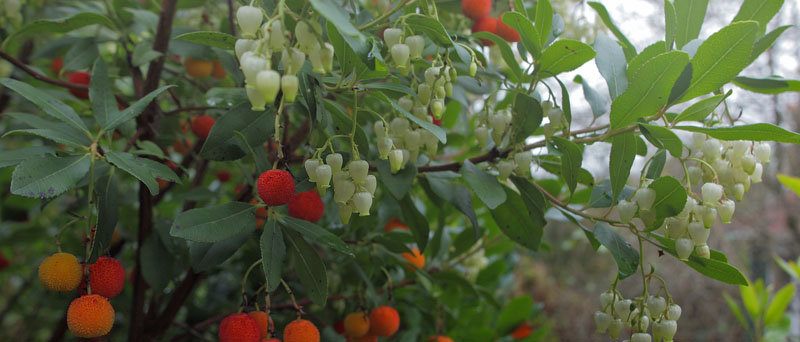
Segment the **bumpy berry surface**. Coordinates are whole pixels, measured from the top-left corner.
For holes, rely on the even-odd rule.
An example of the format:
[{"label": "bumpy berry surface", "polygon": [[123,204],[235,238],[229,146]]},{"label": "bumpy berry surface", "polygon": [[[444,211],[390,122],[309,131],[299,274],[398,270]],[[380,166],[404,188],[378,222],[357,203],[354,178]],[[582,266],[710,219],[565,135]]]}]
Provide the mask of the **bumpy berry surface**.
[{"label": "bumpy berry surface", "polygon": [[192,120],[191,128],[193,133],[199,138],[203,140],[207,139],[211,129],[215,122],[214,118],[210,116],[206,115],[200,115]]},{"label": "bumpy berry surface", "polygon": [[220,325],[218,334],[220,342],[262,342],[261,331],[256,320],[248,314],[240,313],[242,314],[232,314],[223,319]]},{"label": "bumpy berry surface", "polygon": [[113,308],[106,298],[95,294],[81,296],[73,300],[70,305],[67,312],[67,325],[70,331],[77,337],[88,338],[100,337],[109,333],[114,323],[115,313]]},{"label": "bumpy berry surface", "polygon": [[272,318],[268,317],[266,313],[262,311],[255,311],[247,314],[251,317],[257,322],[262,339],[266,340],[269,336],[269,329],[272,324]]},{"label": "bumpy berry surface", "polygon": [[38,269],[38,276],[44,288],[48,290],[62,292],[71,291],[77,288],[81,281],[83,272],[80,264],[74,255],[67,253],[56,253],[44,259]]},{"label": "bumpy berry surface", "polygon": [[264,172],[260,176],[257,183],[257,192],[266,205],[271,206],[279,206],[288,203],[294,194],[295,188],[294,180],[288,172],[276,169]]},{"label": "bumpy berry surface", "polygon": [[462,12],[465,16],[470,18],[474,20],[478,20],[489,16],[492,7],[491,0],[462,0]]},{"label": "bumpy berry surface", "polygon": [[107,298],[112,298],[118,295],[123,289],[125,282],[125,271],[121,263],[116,259],[108,257],[99,257],[95,263],[89,266],[89,282],[93,294],[97,294]]},{"label": "bumpy berry surface", "polygon": [[[73,72],[68,78],[68,82],[83,85],[89,85],[91,77],[89,73],[83,72]],[[74,89],[69,89],[69,92],[74,96],[80,99],[89,99],[89,94],[88,90]]]},{"label": "bumpy berry surface", "polygon": [[352,313],[346,316],[344,323],[346,335],[352,337],[363,337],[369,332],[370,328],[370,321],[369,317],[366,313],[360,312],[355,312],[357,313]]},{"label": "bumpy berry surface", "polygon": [[320,197],[317,192],[313,190],[299,193],[294,195],[289,202],[288,207],[289,215],[293,217],[311,222],[315,222],[321,219],[324,213],[324,205]]},{"label": "bumpy berry surface", "polygon": [[62,68],[63,64],[63,58],[61,57],[57,57],[52,60],[50,64],[51,71],[54,75],[58,75],[60,72]]},{"label": "bumpy berry surface", "polygon": [[388,337],[393,335],[398,331],[400,323],[400,318],[396,309],[388,306],[378,306],[370,312],[370,333],[382,337]]},{"label": "bumpy berry surface", "polygon": [[290,323],[284,328],[283,337],[283,342],[320,342],[320,333],[316,326],[308,320],[299,319]]}]

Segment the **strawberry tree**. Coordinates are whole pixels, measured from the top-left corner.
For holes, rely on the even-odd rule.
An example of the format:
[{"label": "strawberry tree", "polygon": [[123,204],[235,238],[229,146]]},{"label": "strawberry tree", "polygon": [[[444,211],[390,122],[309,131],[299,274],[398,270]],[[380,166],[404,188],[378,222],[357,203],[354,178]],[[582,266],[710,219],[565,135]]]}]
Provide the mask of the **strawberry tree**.
[{"label": "strawberry tree", "polygon": [[[747,285],[746,278],[707,242],[711,234],[735,215],[736,204],[763,178],[772,143],[799,143],[800,135],[768,123],[743,121],[725,105],[733,91],[772,93],[791,91],[790,81],[773,77],[759,79],[738,75],[778,39],[786,26],[767,33],[766,25],[781,8],[783,0],[746,0],[731,22],[709,36],[700,36],[707,1],[664,0],[666,37],[647,46],[634,46],[618,28],[601,2],[588,2],[614,37],[599,33],[592,44],[562,37],[565,22],[548,1],[329,1],[325,0],[233,1],[112,1],[62,4],[57,20],[41,1],[7,0],[2,15],[2,129],[0,158],[12,213],[35,216],[27,225],[49,240],[45,254],[94,265],[98,258],[115,257],[130,269],[128,286],[112,300],[111,320],[92,267],[46,267],[49,288],[75,289],[85,312],[99,299],[104,317],[65,313],[67,328],[78,336],[137,341],[193,339],[313,341],[326,340],[455,341],[533,340],[548,334],[547,328],[529,324],[543,314],[530,296],[510,297],[505,279],[520,254],[541,249],[548,220],[560,216],[572,223],[595,249],[605,246],[618,266],[618,275],[599,296],[594,317],[598,333],[636,341],[671,341],[678,330],[682,299],[669,295],[670,280],[642,260],[646,249],[663,251],[704,276],[730,284]],[[573,112],[565,75],[593,63],[608,85],[608,95],[596,92],[578,77],[592,112]],[[583,165],[586,145],[609,144],[608,174],[591,174]],[[621,293],[620,282],[641,282],[641,293]],[[666,163],[678,164],[683,172],[665,173]],[[53,338],[60,341],[67,329],[54,327]]]}]

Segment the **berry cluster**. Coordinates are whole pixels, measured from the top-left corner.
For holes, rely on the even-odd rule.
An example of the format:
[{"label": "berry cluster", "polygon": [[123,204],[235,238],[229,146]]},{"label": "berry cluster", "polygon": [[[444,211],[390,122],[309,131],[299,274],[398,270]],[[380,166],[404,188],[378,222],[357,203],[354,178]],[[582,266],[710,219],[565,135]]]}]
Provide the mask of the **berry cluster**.
[{"label": "berry cluster", "polygon": [[[630,342],[661,342],[671,342],[677,330],[677,322],[681,314],[681,307],[670,301],[669,306],[665,298],[658,296],[648,296],[646,300],[638,299],[634,301],[630,299],[625,299],[617,292],[611,290],[600,295],[601,310],[595,312],[594,317],[595,323],[598,333],[608,333],[612,339],[616,339],[620,334],[624,326],[630,327],[632,331]],[[652,336],[647,332],[652,323]]]},{"label": "berry cluster", "polygon": [[[519,42],[521,38],[518,32],[510,27],[502,21],[490,16],[492,7],[491,0],[465,0],[461,2],[462,6],[462,13],[474,21],[472,28],[472,33],[481,32],[487,32],[492,33],[502,38],[508,42]],[[482,43],[487,46],[493,46],[494,42],[485,39],[481,39]]]},{"label": "berry cluster", "polygon": [[[259,196],[266,205],[272,207],[288,204],[289,216],[311,222],[315,222],[322,218],[324,211],[324,204],[318,194],[313,191],[300,192],[295,194],[295,184],[294,180],[289,172],[275,169],[264,172],[260,175],[257,181],[257,191]],[[267,209],[261,208],[257,208],[254,213],[256,217],[258,226],[261,226],[268,213]]]},{"label": "berry cluster", "polygon": [[347,315],[343,321],[343,329],[342,334],[356,341],[377,341],[377,337],[390,337],[398,331],[400,324],[400,317],[397,310],[389,306],[379,306],[368,312],[357,312]]},{"label": "berry cluster", "polygon": [[[267,313],[262,311],[255,311],[248,313],[237,313],[226,316],[220,323],[218,335],[220,342],[279,342],[281,341],[273,336],[274,328],[274,323]],[[320,332],[314,324],[307,320],[298,319],[285,326],[283,333],[283,342],[320,342]]]},{"label": "berry cluster", "polygon": [[[266,104],[273,104],[280,90],[283,100],[287,103],[293,103],[298,92],[299,82],[296,75],[305,63],[307,56],[315,73],[328,73],[332,69],[333,57],[333,46],[328,43],[321,44],[313,25],[303,21],[298,22],[295,28],[294,37],[297,41],[297,48],[291,48],[281,18],[273,18],[262,25],[264,16],[260,8],[252,6],[242,6],[237,12],[237,19],[244,38],[238,40],[235,44],[235,51],[245,77],[246,91],[253,110],[264,110]],[[273,68],[273,56],[279,54],[283,69],[283,75]]]}]

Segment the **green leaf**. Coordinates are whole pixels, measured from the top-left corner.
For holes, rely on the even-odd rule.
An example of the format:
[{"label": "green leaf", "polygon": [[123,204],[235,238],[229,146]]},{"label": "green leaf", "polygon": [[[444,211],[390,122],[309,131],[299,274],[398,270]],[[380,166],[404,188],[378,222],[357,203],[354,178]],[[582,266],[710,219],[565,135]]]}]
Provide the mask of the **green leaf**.
[{"label": "green leaf", "polygon": [[301,283],[305,289],[307,295],[315,304],[325,306],[327,299],[327,275],[325,265],[317,251],[296,232],[285,228],[284,233],[288,238],[287,240],[289,251],[293,261],[294,269]]},{"label": "green leaf", "polygon": [[183,40],[194,43],[206,45],[225,50],[234,50],[234,48],[237,38],[226,33],[213,31],[199,31],[195,32],[191,32],[182,34],[175,37],[172,39]]},{"label": "green leaf", "polygon": [[566,218],[581,229],[592,247],[596,251],[601,246],[600,242],[596,238],[593,231],[587,228],[578,221],[578,219],[571,214],[560,208],[557,210]]},{"label": "green leaf", "polygon": [[413,97],[417,98],[418,96],[414,90],[405,85],[396,83],[382,82],[375,82],[373,83],[369,83],[360,85],[361,88],[368,89],[378,89],[387,90],[409,95]]},{"label": "green leaf", "polygon": [[787,284],[778,291],[772,299],[766,311],[764,321],[764,325],[767,326],[778,322],[784,315],[793,297],[795,290],[794,284],[791,283]]},{"label": "green leaf", "polygon": [[784,0],[745,0],[739,10],[739,11],[732,21],[733,22],[748,21],[750,20],[755,21],[759,24],[759,31],[758,36],[763,35],[766,31],[767,23],[778,13],[784,2]]},{"label": "green leaf", "polygon": [[428,243],[430,228],[427,218],[419,212],[411,196],[407,196],[399,201],[399,207],[401,214],[401,221],[408,225],[411,232],[419,248],[419,250],[424,251]]},{"label": "green leaf", "polygon": [[582,151],[578,145],[571,141],[561,137],[553,136],[552,139],[555,147],[561,154],[561,175],[568,186],[570,193],[574,193],[577,186],[580,169],[583,159],[583,155]]},{"label": "green leaf", "polygon": [[354,74],[354,77],[361,78],[382,78],[389,74],[385,71],[372,71],[370,67],[366,63],[370,61],[370,51],[365,41],[362,37],[356,37],[340,34],[333,22],[328,21],[326,27],[329,40],[334,48],[335,56],[341,67],[343,75]]},{"label": "green leaf", "polygon": [[262,268],[266,277],[267,291],[275,291],[280,285],[283,263],[286,256],[286,246],[283,237],[282,231],[277,225],[275,220],[268,220],[260,239],[260,246],[262,261]]},{"label": "green leaf", "polygon": [[417,167],[412,163],[407,164],[400,171],[395,174],[391,173],[391,168],[388,160],[380,160],[376,163],[379,174],[379,179],[383,185],[387,188],[394,198],[399,199],[403,198],[410,190],[413,184],[417,174]]},{"label": "green leaf", "polygon": [[63,58],[62,70],[79,70],[89,68],[95,60],[99,58],[99,53],[97,44],[93,38],[81,39],[67,51]]},{"label": "green leaf", "polygon": [[151,92],[144,96],[132,105],[118,112],[119,114],[106,123],[102,128],[101,132],[109,132],[111,131],[121,124],[133,119],[143,112],[146,107],[158,96],[169,88],[176,87],[173,85],[166,85],[168,86],[163,86]]},{"label": "green leaf", "polygon": [[708,0],[675,0],[674,4],[677,21],[676,29],[677,27],[675,42],[678,49],[682,48],[688,42],[698,37],[705,17],[708,4]]},{"label": "green leaf", "polygon": [[597,55],[595,59],[596,66],[608,85],[609,93],[612,100],[616,98],[626,90],[628,86],[628,79],[626,73],[627,61],[622,47],[614,40],[602,33],[598,33],[593,46],[595,51],[597,51]]},{"label": "green leaf", "polygon": [[97,196],[97,207],[98,215],[96,229],[91,250],[91,254],[88,262],[92,263],[110,247],[111,242],[118,218],[118,201],[121,195],[119,192],[114,175],[114,169],[111,167],[109,173],[97,178],[95,189]]},{"label": "green leaf", "polygon": [[405,16],[405,22],[416,31],[424,32],[437,46],[446,47],[454,47],[458,57],[462,62],[467,63],[471,60],[471,55],[462,47],[454,43],[447,31],[440,21],[432,17],[419,14],[411,14]]},{"label": "green leaf", "polygon": [[[334,101],[327,99],[323,99],[326,110],[331,114],[333,130],[337,134],[350,134],[354,123],[351,118],[346,112],[346,109]],[[357,125],[354,138],[356,144],[358,148],[359,153],[364,156],[367,156],[369,152],[369,142],[363,129]],[[383,95],[382,92],[375,92],[375,93]]]},{"label": "green leaf", "polygon": [[310,0],[311,3],[316,13],[317,13],[325,17],[329,23],[333,24],[341,34],[353,37],[363,36],[358,29],[350,22],[350,18],[348,13],[343,6],[340,6],[334,2],[323,0]]},{"label": "green leaf", "polygon": [[512,129],[510,139],[510,144],[515,144],[523,142],[540,127],[543,119],[543,111],[539,102],[530,95],[521,92],[516,94],[513,104],[513,114]]},{"label": "green leaf", "polygon": [[668,51],[665,41],[659,41],[652,44],[647,47],[640,53],[630,60],[627,70],[627,76],[628,80],[633,80],[636,75],[644,64],[654,58]]},{"label": "green leaf", "polygon": [[628,277],[636,272],[639,265],[639,252],[620,236],[615,230],[604,223],[599,222],[595,224],[594,234],[598,241],[610,251],[618,267],[619,279],[623,279]]},{"label": "green leaf", "polygon": [[350,256],[354,256],[353,252],[350,247],[346,244],[338,237],[327,230],[314,223],[288,216],[284,216],[281,220],[285,227],[293,229],[312,241],[333,249],[346,255]]},{"label": "green leaf", "polygon": [[476,38],[489,40],[495,43],[500,52],[504,62],[509,68],[512,74],[518,79],[523,78],[523,73],[509,44],[502,38],[490,32],[481,31],[479,32],[475,32],[471,35]]},{"label": "green leaf", "polygon": [[17,195],[43,199],[57,196],[73,187],[88,173],[90,166],[89,154],[67,157],[58,157],[51,155],[36,156],[25,160],[16,167],[12,174],[10,188],[12,193]]},{"label": "green leaf", "polygon": [[512,175],[510,178],[518,190],[526,207],[528,210],[529,215],[534,222],[536,227],[544,227],[547,223],[544,216],[547,209],[547,201],[543,193],[528,180],[528,179]]},{"label": "green leaf", "polygon": [[117,102],[113,94],[113,89],[110,81],[108,77],[108,69],[105,61],[101,58],[97,58],[93,68],[92,76],[90,80],[89,94],[91,102],[93,114],[99,126],[103,127],[114,117],[118,115],[119,111],[117,106]]},{"label": "green leaf", "polygon": [[461,174],[465,181],[481,201],[490,209],[495,209],[506,200],[506,193],[503,189],[502,185],[498,182],[496,177],[485,172],[467,159],[465,159],[461,168]]},{"label": "green leaf", "polygon": [[503,306],[503,309],[498,316],[494,326],[498,336],[503,336],[508,335],[511,331],[522,323],[528,320],[534,309],[534,303],[532,297],[529,295],[525,295],[514,298]]},{"label": "green leaf", "polygon": [[539,69],[547,73],[545,76],[554,76],[561,73],[574,70],[594,58],[596,54],[592,47],[579,41],[563,39],[555,42],[544,51],[539,61]]},{"label": "green leaf", "polygon": [[541,55],[543,46],[540,42],[540,34],[528,18],[517,12],[505,12],[501,18],[502,22],[518,32],[520,36],[522,44],[529,53],[537,60]]},{"label": "green leaf", "polygon": [[175,172],[166,165],[160,162],[145,158],[140,158],[137,160],[141,166],[147,169],[154,178],[166,180],[166,181],[180,183],[181,181]]},{"label": "green leaf", "polygon": [[132,61],[131,62],[134,67],[139,67],[149,63],[154,60],[164,55],[163,53],[156,51],[152,49],[152,42],[144,41],[137,44],[134,49],[131,57]]},{"label": "green leaf", "polygon": [[0,84],[16,92],[33,103],[47,114],[54,118],[64,122],[80,131],[85,133],[91,140],[91,136],[85,124],[75,112],[72,108],[54,98],[50,95],[26,83],[11,79],[5,78],[0,78]]},{"label": "green leaf", "polygon": [[667,150],[674,158],[680,158],[682,154],[683,144],[679,137],[671,130],[663,126],[659,126],[646,124],[639,124],[640,132],[656,147],[660,149],[662,148]]},{"label": "green leaf", "polygon": [[8,113],[6,115],[22,122],[34,128],[35,129],[23,129],[6,132],[4,136],[7,135],[20,133],[31,134],[46,138],[51,140],[74,148],[81,149],[88,147],[92,142],[90,138],[82,131],[64,123],[47,119],[36,115],[21,113]]},{"label": "green leaf", "polygon": [[380,100],[392,106],[393,109],[399,112],[408,119],[423,128],[429,131],[435,135],[441,142],[447,144],[447,139],[446,132],[440,127],[423,119],[421,119],[401,108],[396,102],[397,101],[392,100],[382,92],[373,92],[369,94],[374,96]]},{"label": "green leaf", "polygon": [[752,124],[739,126],[710,128],[706,127],[682,126],[676,126],[675,129],[679,129],[687,131],[704,133],[717,139],[729,141],[738,140],[765,141],[772,141],[784,143],[800,144],[800,134],[795,133],[774,125],[766,123]]},{"label": "green leaf", "polygon": [[666,163],[666,150],[660,148],[653,157],[653,159],[645,175],[646,178],[651,179],[655,179],[660,177],[662,173]]},{"label": "green leaf", "polygon": [[[558,176],[562,176],[562,164],[560,158],[554,155],[543,155],[537,157],[536,161],[540,167],[548,172]],[[583,184],[589,186],[594,186],[594,180],[592,174],[588,171],[582,168],[578,172],[578,183]]]},{"label": "green leaf", "polygon": [[159,185],[150,170],[140,163],[143,159],[126,152],[115,151],[111,150],[106,155],[107,161],[124,171],[132,175],[146,185],[151,194],[155,195],[159,193]]},{"label": "green leaf", "polygon": [[174,254],[170,252],[161,239],[158,234],[150,234],[145,240],[141,247],[141,274],[147,284],[152,287],[155,291],[161,291],[174,279],[182,272],[182,268]]},{"label": "green leaf", "polygon": [[62,33],[71,31],[83,27],[96,24],[100,24],[109,28],[113,28],[114,26],[110,19],[102,15],[89,12],[82,12],[67,18],[55,19],[40,19],[29,23],[9,36],[3,43],[3,47],[13,38],[25,34],[50,33]]},{"label": "green leaf", "polygon": [[[575,82],[582,85],[583,94],[590,106],[594,117],[596,118],[601,116],[609,111],[608,105],[608,101],[594,89],[578,74],[574,79]],[[624,77],[624,71],[623,74]]]},{"label": "green leaf", "polygon": [[541,219],[535,212],[531,212],[529,207],[525,203],[519,194],[507,187],[502,187],[506,198],[504,202],[495,208],[490,210],[492,217],[502,232],[513,241],[524,247],[534,251],[538,250],[540,245],[544,227],[534,220],[534,217]]},{"label": "green leaf", "polygon": [[[211,160],[220,161],[236,160],[246,156],[249,149],[261,147],[268,138],[274,133],[274,112],[271,107],[268,111],[252,111],[249,103],[244,103],[230,109],[221,117],[216,120],[200,152],[201,157]],[[250,146],[246,146],[242,141],[235,136],[233,132],[241,132]]]},{"label": "green leaf", "polygon": [[723,292],[722,294],[723,294],[724,299],[728,305],[731,310],[733,314],[742,326],[747,326],[747,323],[748,324],[743,315],[740,307],[739,306],[727,293]]},{"label": "green leaf", "polygon": [[547,45],[547,41],[551,30],[553,17],[553,9],[551,4],[549,0],[539,0],[537,2],[535,19],[535,27],[538,34],[539,46],[543,47]]},{"label": "green leaf", "polygon": [[425,180],[435,194],[463,213],[469,220],[473,228],[475,242],[480,236],[480,228],[475,211],[471,194],[468,188],[452,180],[436,175],[442,173],[429,173],[420,179]]},{"label": "green leaf", "polygon": [[761,316],[760,314],[762,310],[757,296],[755,287],[752,285],[741,285],[739,288],[743,304],[745,308],[748,312],[751,318],[756,318]]},{"label": "green leaf", "polygon": [[27,146],[29,147],[24,147],[1,151],[0,152],[0,168],[15,166],[27,159],[36,156],[40,156],[46,154],[52,154],[56,151],[55,148],[48,146]]},{"label": "green leaf", "polygon": [[251,239],[251,232],[243,232],[228,239],[212,243],[200,242],[189,242],[189,252],[192,269],[197,272],[208,271],[224,262],[236,253],[247,241]]},{"label": "green leaf", "polygon": [[719,94],[702,100],[692,105],[679,114],[672,122],[677,123],[683,121],[694,121],[703,122],[716,107],[729,96],[733,92],[729,90],[726,94]]},{"label": "green leaf", "polygon": [[609,169],[610,175],[610,185],[612,192],[612,199],[617,199],[621,193],[627,182],[636,154],[636,137],[632,132],[615,135],[612,139],[612,145],[610,155]]},{"label": "green leaf", "polygon": [[246,232],[251,232],[256,229],[256,219],[253,213],[255,206],[251,204],[242,202],[231,202],[223,204],[215,205],[186,211],[179,214],[173,223],[170,232],[171,236],[197,242],[216,242],[225,240]]},{"label": "green leaf", "polygon": [[693,69],[691,83],[679,102],[682,102],[715,91],[738,75],[749,63],[752,50],[759,24],[751,21],[730,24],[712,35],[700,45],[691,61]]},{"label": "green leaf", "polygon": [[562,100],[561,107],[563,111],[565,120],[567,124],[565,125],[564,130],[565,135],[568,135],[568,131],[571,126],[572,119],[571,104],[569,94],[567,89],[563,82],[557,77],[554,77],[560,85],[561,90]]},{"label": "green leaf", "polygon": [[677,31],[677,16],[675,8],[671,1],[672,0],[664,0],[665,22],[665,37],[667,46],[671,49],[676,39]]},{"label": "green leaf", "polygon": [[789,28],[794,26],[790,25],[784,25],[786,26],[781,26],[775,29],[763,36],[757,39],[753,47],[748,65],[754,61],[773,44],[782,33]]},{"label": "green leaf", "polygon": [[593,208],[608,208],[617,204],[620,200],[630,198],[636,190],[633,186],[624,185],[619,195],[618,194],[615,200],[612,193],[612,188],[610,180],[606,180],[592,188],[588,205]]},{"label": "green leaf", "polygon": [[648,187],[656,191],[656,198],[653,207],[656,212],[656,217],[659,219],[670,217],[677,215],[683,210],[687,200],[686,190],[678,180],[669,176],[664,176],[653,181]]},{"label": "green leaf", "polygon": [[597,13],[600,18],[603,22],[615,36],[622,43],[626,58],[630,62],[637,54],[636,50],[634,46],[615,24],[611,18],[607,10],[604,5],[599,2],[593,1],[589,1],[588,3]]},{"label": "green leaf", "polygon": [[798,196],[800,196],[800,178],[798,178],[790,176],[783,174],[778,174],[777,177],[780,182],[785,186],[791,190]]},{"label": "green leaf", "polygon": [[619,128],[630,124],[643,117],[656,114],[667,102],[672,87],[689,61],[688,55],[684,52],[678,51],[672,51],[657,56],[647,61],[633,79],[627,90],[612,102],[610,116],[611,128]]},{"label": "green leaf", "polygon": [[780,77],[754,78],[740,76],[733,79],[733,83],[742,88],[756,93],[767,94],[777,94],[785,92],[800,92],[800,81],[796,80],[784,79]]}]

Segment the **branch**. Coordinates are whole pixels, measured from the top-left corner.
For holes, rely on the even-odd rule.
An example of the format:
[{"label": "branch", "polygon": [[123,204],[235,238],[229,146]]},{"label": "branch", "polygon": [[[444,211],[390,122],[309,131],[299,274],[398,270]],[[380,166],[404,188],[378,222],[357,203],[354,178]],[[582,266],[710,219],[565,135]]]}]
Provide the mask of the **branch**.
[{"label": "branch", "polygon": [[192,111],[201,111],[214,110],[229,109],[224,107],[202,106],[188,106],[186,107],[180,107],[170,111],[164,113],[165,116],[173,115],[181,112]]},{"label": "branch", "polygon": [[[149,333],[151,340],[155,341],[160,339],[161,335],[169,328],[178,312],[188,298],[196,284],[204,278],[202,273],[196,273],[190,267],[186,272],[186,276],[184,279],[175,291],[166,307],[156,320],[151,332]],[[151,310],[157,310],[157,308],[151,308]]]},{"label": "branch", "polygon": [[230,27],[231,34],[232,36],[236,36],[236,28],[234,20],[234,9],[233,0],[227,0],[228,8],[228,19]]}]

